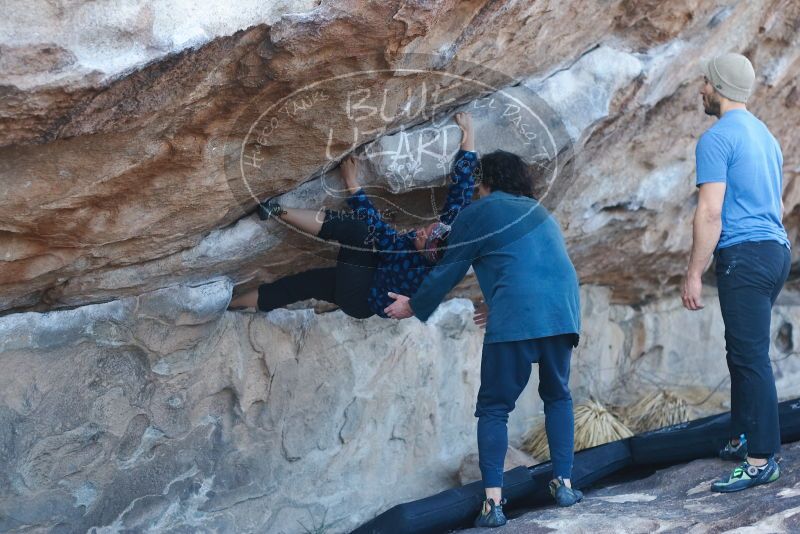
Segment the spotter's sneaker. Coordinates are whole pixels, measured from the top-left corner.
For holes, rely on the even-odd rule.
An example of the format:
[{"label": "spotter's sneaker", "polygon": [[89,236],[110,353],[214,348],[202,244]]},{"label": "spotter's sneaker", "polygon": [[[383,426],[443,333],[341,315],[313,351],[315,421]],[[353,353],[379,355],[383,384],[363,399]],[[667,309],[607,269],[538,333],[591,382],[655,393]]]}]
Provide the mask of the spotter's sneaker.
[{"label": "spotter's sneaker", "polygon": [[474,526],[479,528],[484,527],[492,528],[505,525],[507,521],[502,509],[503,505],[507,502],[505,498],[501,500],[500,504],[495,504],[493,499],[487,499],[490,508],[489,511],[485,513],[485,506],[482,504],[481,512],[475,520]]},{"label": "spotter's sneaker", "polygon": [[711,487],[711,491],[724,493],[740,491],[752,487],[773,482],[779,478],[780,474],[780,469],[774,457],[770,457],[765,466],[761,467],[754,466],[745,461],[739,466],[734,469],[728,477],[713,483]]},{"label": "spotter's sneaker", "polygon": [[579,502],[583,499],[583,494],[581,491],[568,487],[563,483],[563,479],[560,477],[551,481],[548,486],[551,494],[559,506],[566,507],[571,506]]},{"label": "spotter's sneaker", "polygon": [[742,461],[746,460],[748,453],[748,447],[746,438],[744,434],[742,434],[739,439],[739,443],[737,446],[733,446],[729,440],[723,448],[719,451],[719,456],[722,460],[742,462]]}]

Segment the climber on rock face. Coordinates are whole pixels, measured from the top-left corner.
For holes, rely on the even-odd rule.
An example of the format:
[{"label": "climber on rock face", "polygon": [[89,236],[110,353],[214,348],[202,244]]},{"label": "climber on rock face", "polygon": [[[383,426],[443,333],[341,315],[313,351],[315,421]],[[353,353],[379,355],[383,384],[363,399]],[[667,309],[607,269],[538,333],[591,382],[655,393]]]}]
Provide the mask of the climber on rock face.
[{"label": "climber on rock face", "polygon": [[554,472],[549,488],[558,505],[569,506],[582,500],[582,493],[571,488],[570,479],[573,461],[574,429],[572,400],[568,384],[572,349],[577,345],[580,328],[580,308],[578,278],[569,256],[558,224],[533,197],[532,181],[520,157],[500,150],[481,158],[479,163],[481,180],[478,191],[481,198],[466,208],[453,225],[444,256],[413,296],[392,293],[395,302],[384,310],[389,317],[400,319],[414,316],[426,321],[445,296],[473,266],[489,312],[476,314],[476,323],[486,325],[481,364],[481,381],[476,408],[479,461],[486,497],[483,509],[474,522],[479,528],[505,525],[502,494],[504,458],[508,447],[507,419],[530,377],[533,362],[539,364],[539,393],[544,403],[545,426]]},{"label": "climber on rock face", "polygon": [[471,114],[459,111],[454,118],[462,132],[461,146],[455,158],[448,195],[437,221],[408,232],[400,233],[386,222],[359,185],[357,178],[357,160],[351,156],[342,161],[340,169],[350,195],[347,202],[351,210],[343,211],[291,209],[272,202],[259,205],[260,218],[275,217],[303,231],[327,240],[339,241],[340,245],[336,267],[314,269],[281,278],[273,282],[261,284],[257,289],[234,298],[228,309],[256,308],[262,311],[268,311],[311,298],[336,304],[347,314],[356,318],[366,318],[376,314],[385,318],[384,309],[391,303],[390,292],[414,293],[440,258],[452,223],[463,207],[470,203],[474,188],[474,171],[477,164],[477,155],[474,150],[474,131]]},{"label": "climber on rock face", "polygon": [[746,103],[756,78],[752,65],[744,55],[729,53],[712,59],[704,67],[704,78],[700,92],[706,114],[718,117],[718,121],[701,136],[696,147],[696,182],[699,192],[693,230],[693,244],[682,292],[683,306],[694,311],[702,309],[702,275],[714,256],[719,301],[724,324],[728,366],[731,380],[731,438],[720,451],[721,458],[741,462],[730,474],[712,485],[712,491],[733,492],[778,480],[780,470],[774,458],[780,447],[777,393],[769,354],[771,309],[788,276],[791,265],[790,243],[783,225],[782,176],[782,156],[779,144],[764,124],[747,110]]}]

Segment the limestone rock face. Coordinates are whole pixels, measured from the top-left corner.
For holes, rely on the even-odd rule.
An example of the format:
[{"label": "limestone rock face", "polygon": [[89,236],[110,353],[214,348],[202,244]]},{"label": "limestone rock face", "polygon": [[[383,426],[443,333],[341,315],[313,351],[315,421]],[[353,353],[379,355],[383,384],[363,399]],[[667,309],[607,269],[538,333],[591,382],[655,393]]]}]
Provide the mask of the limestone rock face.
[{"label": "limestone rock face", "polygon": [[[223,280],[194,286],[184,285],[105,303],[58,311],[10,314],[0,319],[0,407],[0,531],[121,531],[181,532],[188,525],[201,531],[301,533],[304,526],[325,524],[330,532],[345,532],[394,505],[477,479],[474,406],[479,383],[482,334],[472,321],[473,304],[467,299],[450,299],[427,321],[352,320],[339,311],[317,314],[308,309],[254,313],[226,312],[233,283]],[[721,322],[715,313],[691,314],[664,303],[644,311],[609,302],[609,289],[583,287],[584,339],[573,357],[572,390],[576,400],[591,396],[620,404],[659,386],[682,393],[719,387],[719,395],[694,407],[697,417],[718,411],[727,392]],[[789,293],[774,312],[773,353],[780,397],[797,396],[798,358],[793,354],[800,314]],[[542,413],[536,370],[509,421],[510,440],[514,446]],[[534,462],[518,451],[507,456],[509,467]]]},{"label": "limestone rock face", "polygon": [[[690,216],[694,201],[693,148],[698,135],[714,120],[703,116],[698,93],[700,60],[731,49],[748,53],[760,75],[751,108],[776,133],[785,154],[787,224],[794,236],[797,225],[796,203],[798,88],[797,3],[777,0],[749,2],[558,2],[363,2],[249,2],[199,9],[180,1],[155,0],[112,8],[87,1],[57,7],[49,2],[28,2],[2,21],[2,97],[0,119],[0,238],[3,254],[1,310],[41,310],[110,300],[188,281],[198,283],[224,274],[238,283],[277,276],[330,261],[317,245],[245,216],[257,199],[284,194],[289,205],[340,205],[335,163],[343,153],[376,140],[384,146],[403,130],[432,142],[424,153],[405,148],[406,169],[420,170],[399,181],[388,169],[387,157],[368,158],[362,179],[410,213],[404,225],[435,214],[428,194],[402,192],[441,184],[442,162],[428,153],[446,153],[455,146],[449,114],[508,86],[537,93],[560,118],[575,150],[562,155],[563,168],[547,203],[565,228],[572,256],[584,281],[613,288],[615,301],[638,304],[675,288],[690,244]],[[524,153],[532,164],[535,153],[511,142],[508,132],[519,120],[507,109],[480,117],[477,148],[482,152],[501,146]],[[284,112],[262,153],[247,153],[247,142],[269,125],[269,110]],[[244,185],[236,172],[259,159],[261,167]]]},{"label": "limestone rock face", "polygon": [[[725,357],[724,328],[716,292],[710,288],[704,295],[705,309],[700,312],[689,312],[683,308],[679,298],[665,299],[640,307],[612,304],[608,288],[585,286],[581,294],[583,325],[581,344],[573,354],[571,385],[579,391],[608,403],[623,404],[642,395],[642,389],[663,388],[683,394],[697,403],[716,390],[724,394],[720,397],[710,397],[709,402],[698,405],[696,415],[714,413],[716,400],[724,400],[729,390],[729,376]],[[779,395],[783,400],[800,396],[800,387],[796,379],[800,363],[795,351],[800,341],[796,326],[800,320],[797,292],[784,290],[773,309],[770,353]],[[718,407],[728,411],[731,406],[723,404]]]},{"label": "limestone rock face", "polygon": [[[3,437],[0,460],[0,531],[42,528],[84,533],[91,527],[137,531],[177,532],[188,525],[223,532],[298,532],[298,523],[328,522],[341,532],[371,517],[377,509],[416,497],[420,489],[450,487],[462,457],[474,447],[472,411],[479,377],[480,336],[472,322],[472,304],[466,300],[450,300],[427,325],[412,320],[388,325],[382,320],[351,321],[340,311],[319,315],[310,310],[277,310],[269,314],[225,313],[232,286],[227,281],[193,287],[183,286],[116,301],[46,314],[14,314],[0,319],[0,356],[7,371],[0,376],[0,426]],[[354,503],[345,511],[342,502]]]}]

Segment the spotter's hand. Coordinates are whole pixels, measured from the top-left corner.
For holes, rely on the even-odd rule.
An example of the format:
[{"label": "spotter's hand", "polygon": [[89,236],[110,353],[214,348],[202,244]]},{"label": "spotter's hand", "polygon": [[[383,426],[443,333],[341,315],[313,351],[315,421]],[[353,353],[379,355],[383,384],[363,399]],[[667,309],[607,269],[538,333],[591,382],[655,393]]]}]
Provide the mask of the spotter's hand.
[{"label": "spotter's hand", "polygon": [[387,293],[395,302],[384,309],[384,311],[388,317],[396,319],[403,319],[411,317],[415,314],[414,313],[409,303],[410,299],[409,297],[391,292]]}]

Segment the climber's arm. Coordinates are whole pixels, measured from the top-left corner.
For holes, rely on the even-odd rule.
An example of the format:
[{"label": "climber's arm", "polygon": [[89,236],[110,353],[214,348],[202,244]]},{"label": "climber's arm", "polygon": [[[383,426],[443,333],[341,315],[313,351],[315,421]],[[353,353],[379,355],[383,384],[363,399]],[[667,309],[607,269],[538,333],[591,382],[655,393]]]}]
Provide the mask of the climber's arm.
[{"label": "climber's arm", "polygon": [[380,212],[376,209],[359,183],[357,178],[358,170],[358,162],[355,156],[351,155],[341,161],[339,170],[350,195],[347,200],[347,204],[354,212],[358,218],[365,221],[369,227],[370,235],[377,243],[390,239],[397,234],[396,230],[389,225],[382,219]]},{"label": "climber's arm", "polygon": [[462,131],[461,146],[455,158],[452,172],[450,176],[450,184],[447,197],[440,214],[440,220],[446,224],[451,224],[460,210],[471,202],[474,190],[474,173],[478,163],[477,153],[475,152],[474,131],[471,114],[464,112],[460,112],[455,115],[455,119]]},{"label": "climber's arm", "polygon": [[348,204],[354,211],[359,218],[363,218],[369,226],[370,235],[376,238],[376,243],[386,240],[390,240],[397,236],[397,231],[390,225],[383,220],[379,212],[371,202],[363,189],[359,189],[346,200]]},{"label": "climber's arm", "polygon": [[340,164],[339,170],[342,177],[345,182],[346,187],[350,195],[353,195],[361,188],[357,178],[357,159],[352,155],[347,156]]}]

